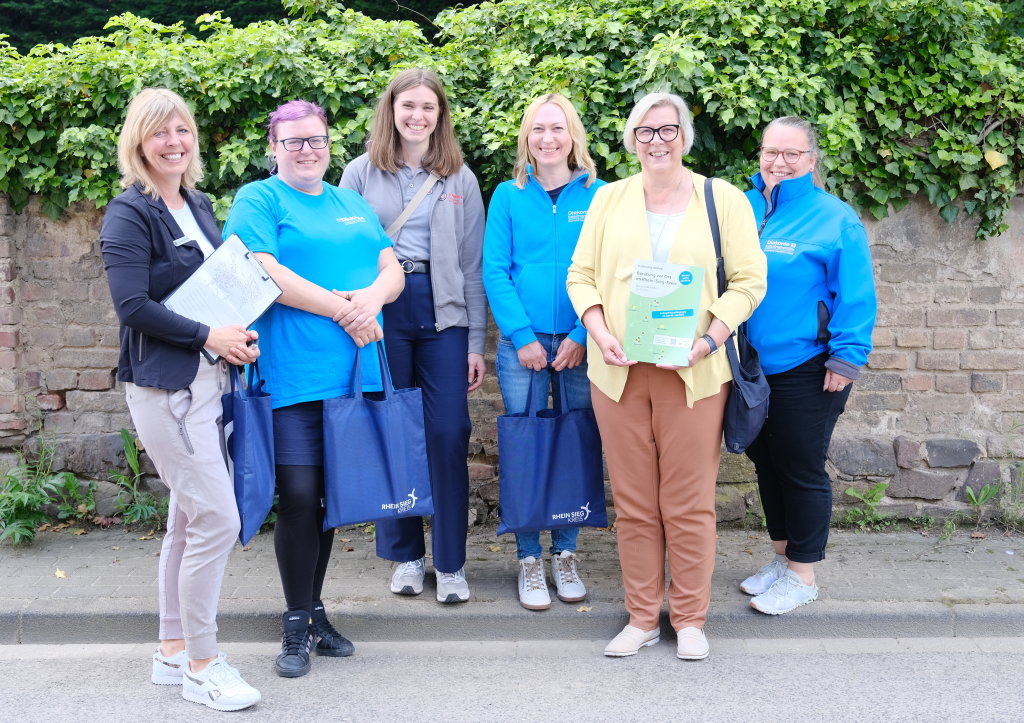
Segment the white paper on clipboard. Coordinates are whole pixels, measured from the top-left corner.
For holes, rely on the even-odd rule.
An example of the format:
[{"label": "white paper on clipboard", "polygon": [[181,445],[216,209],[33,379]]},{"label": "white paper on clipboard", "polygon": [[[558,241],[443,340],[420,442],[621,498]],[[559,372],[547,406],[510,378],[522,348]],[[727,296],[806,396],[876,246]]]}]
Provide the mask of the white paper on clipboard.
[{"label": "white paper on clipboard", "polygon": [[[265,270],[255,255],[235,233],[222,243],[187,280],[165,298],[162,304],[175,313],[214,328],[230,325],[251,326],[283,292]],[[202,353],[212,362],[217,360],[217,355],[205,348]]]}]

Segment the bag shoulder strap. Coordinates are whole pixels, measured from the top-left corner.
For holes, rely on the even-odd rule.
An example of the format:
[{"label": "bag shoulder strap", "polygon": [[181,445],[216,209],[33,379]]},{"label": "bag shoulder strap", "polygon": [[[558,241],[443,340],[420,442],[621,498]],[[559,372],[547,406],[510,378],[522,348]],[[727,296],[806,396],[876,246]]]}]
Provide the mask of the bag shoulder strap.
[{"label": "bag shoulder strap", "polygon": [[437,174],[431,171],[428,178],[400,214],[386,230],[386,234],[394,241],[394,238],[406,222],[435,184],[440,178]]},{"label": "bag shoulder strap", "polygon": [[704,183],[705,202],[709,219],[716,257],[718,290],[718,295],[721,296],[727,288],[727,283],[725,278],[724,261],[722,252],[720,227],[713,192],[713,177],[707,177]]}]

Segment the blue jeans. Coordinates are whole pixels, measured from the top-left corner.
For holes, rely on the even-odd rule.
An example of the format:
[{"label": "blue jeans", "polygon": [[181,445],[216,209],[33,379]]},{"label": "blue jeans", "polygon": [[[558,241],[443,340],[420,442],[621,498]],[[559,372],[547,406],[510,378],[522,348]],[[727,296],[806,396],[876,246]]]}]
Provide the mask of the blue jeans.
[{"label": "blue jeans", "polygon": [[[499,384],[506,412],[510,414],[521,413],[527,409],[531,379],[534,379],[533,404],[536,408],[548,408],[549,391],[554,408],[560,407],[560,392],[559,385],[564,383],[569,409],[588,408],[592,407],[586,360],[574,368],[557,373],[550,366],[537,373],[519,364],[517,352],[511,341],[502,335],[497,343],[496,365]],[[556,555],[565,550],[576,551],[579,527],[550,530],[551,540],[550,554]],[[530,557],[540,558],[542,553],[539,531],[515,533],[518,560]],[[567,335],[536,333],[538,340],[546,351],[549,364],[553,361],[559,346]]]}]

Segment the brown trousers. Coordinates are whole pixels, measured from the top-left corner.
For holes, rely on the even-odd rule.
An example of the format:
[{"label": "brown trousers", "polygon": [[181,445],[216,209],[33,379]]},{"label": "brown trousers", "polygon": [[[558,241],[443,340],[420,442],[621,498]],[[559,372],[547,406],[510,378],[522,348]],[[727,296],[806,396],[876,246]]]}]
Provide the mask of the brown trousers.
[{"label": "brown trousers", "polygon": [[690,626],[702,628],[705,624],[716,551],[715,488],[719,464],[724,406],[729,391],[725,384],[716,395],[700,400],[691,408],[686,405],[685,386],[676,372],[642,362],[631,368],[621,399],[617,403],[592,385],[592,398],[606,456],[615,506],[618,547],[630,624],[645,631],[659,627],[661,606],[665,595],[665,558],[667,549],[670,580],[668,599],[670,620],[675,631]]}]

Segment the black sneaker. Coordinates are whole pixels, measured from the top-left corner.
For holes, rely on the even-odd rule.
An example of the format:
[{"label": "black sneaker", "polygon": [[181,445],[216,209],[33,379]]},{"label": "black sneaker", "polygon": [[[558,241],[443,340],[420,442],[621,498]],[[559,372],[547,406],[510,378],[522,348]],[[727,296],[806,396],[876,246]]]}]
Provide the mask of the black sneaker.
[{"label": "black sneaker", "polygon": [[308,673],[311,668],[310,653],[313,643],[314,637],[308,614],[304,611],[286,611],[282,617],[282,649],[275,662],[275,670],[280,677],[299,677]]},{"label": "black sneaker", "polygon": [[318,601],[313,604],[311,628],[316,640],[316,653],[323,656],[336,657],[346,657],[354,654],[354,644],[339,633],[326,617],[326,613],[322,602]]}]

